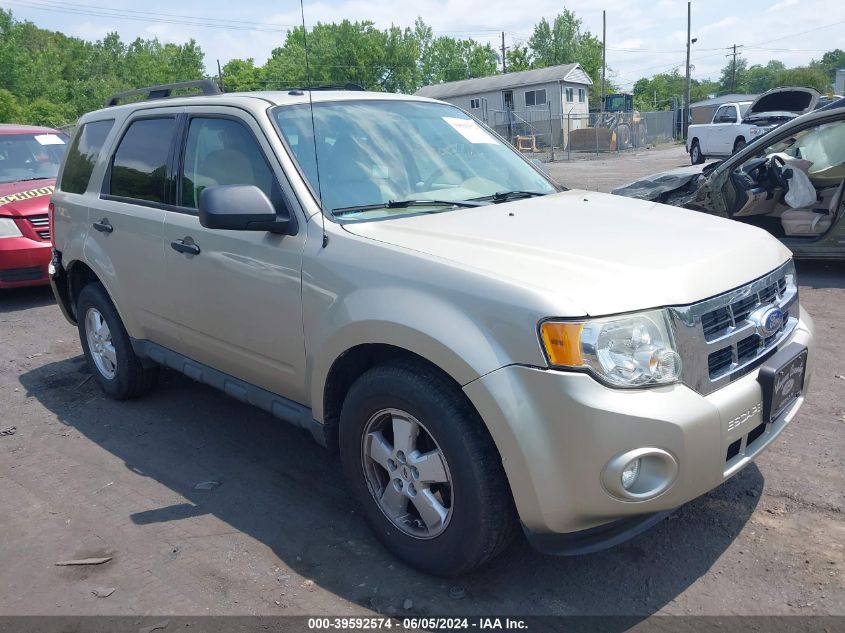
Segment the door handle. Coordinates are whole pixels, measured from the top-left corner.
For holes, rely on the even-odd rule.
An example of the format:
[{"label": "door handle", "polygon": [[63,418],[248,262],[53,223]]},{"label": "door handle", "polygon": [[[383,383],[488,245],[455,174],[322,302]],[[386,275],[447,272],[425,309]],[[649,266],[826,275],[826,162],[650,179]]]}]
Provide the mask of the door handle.
[{"label": "door handle", "polygon": [[108,234],[113,232],[114,228],[109,222],[107,218],[105,218],[99,222],[93,223],[93,228],[99,232]]},{"label": "door handle", "polygon": [[172,241],[170,244],[172,248],[178,252],[193,255],[198,255],[201,251],[200,247],[196,244],[192,242],[186,242],[185,239],[191,239],[189,238]]}]

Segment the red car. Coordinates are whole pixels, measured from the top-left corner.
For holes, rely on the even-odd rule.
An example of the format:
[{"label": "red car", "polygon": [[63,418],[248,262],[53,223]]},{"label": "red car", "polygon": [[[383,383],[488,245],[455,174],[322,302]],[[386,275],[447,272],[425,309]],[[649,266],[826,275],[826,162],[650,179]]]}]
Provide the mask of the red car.
[{"label": "red car", "polygon": [[66,148],[67,136],[56,130],[43,127],[7,124],[0,124],[0,289],[49,283],[47,269],[51,256],[51,238],[48,208],[62,157]]}]

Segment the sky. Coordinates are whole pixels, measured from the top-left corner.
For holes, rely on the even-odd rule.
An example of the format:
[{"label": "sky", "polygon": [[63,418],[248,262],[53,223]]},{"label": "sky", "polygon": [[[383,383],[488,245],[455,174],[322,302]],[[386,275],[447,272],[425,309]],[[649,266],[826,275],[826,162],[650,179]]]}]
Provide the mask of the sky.
[{"label": "sky", "polygon": [[[526,4],[512,0],[304,0],[305,24],[349,20],[371,20],[382,29],[394,24],[409,27],[419,15],[439,35],[470,37],[500,47],[502,30],[508,47],[525,43],[541,16],[550,20],[565,6],[581,17],[584,27],[601,38],[603,9],[607,12],[607,64],[615,84],[629,90],[637,79],[678,68],[684,73],[687,2],[675,0],[570,0],[564,4],[551,0],[535,0]],[[274,47],[282,45],[286,30],[301,23],[300,2],[288,0],[236,2],[229,0],[147,0],[143,3],[115,0],[0,0],[0,6],[42,27],[95,41],[116,30],[126,42],[138,36],[179,44],[193,37],[205,52],[208,72],[216,73],[216,60],[251,57],[262,65]],[[831,49],[845,48],[845,3],[841,0],[693,0],[692,5],[692,52],[693,78],[716,79],[735,43],[750,65],[778,58],[788,66],[804,65]]]}]

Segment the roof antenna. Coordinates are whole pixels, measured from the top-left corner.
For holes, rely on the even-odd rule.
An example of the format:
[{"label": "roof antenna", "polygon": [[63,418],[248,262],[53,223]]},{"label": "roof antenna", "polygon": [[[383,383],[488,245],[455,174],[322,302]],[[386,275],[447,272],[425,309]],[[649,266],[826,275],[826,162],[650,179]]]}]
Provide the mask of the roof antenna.
[{"label": "roof antenna", "polygon": [[320,211],[322,222],[322,247],[326,248],[328,241],[328,236],[325,229],[325,213],[323,209],[320,172],[319,166],[318,145],[314,115],[312,92],[312,82],[310,72],[307,38],[307,31],[304,14],[304,0],[300,0],[301,15],[303,30],[303,39],[306,70],[306,78],[309,102],[310,113],[312,128],[312,135],[314,143],[318,195],[320,206]]}]

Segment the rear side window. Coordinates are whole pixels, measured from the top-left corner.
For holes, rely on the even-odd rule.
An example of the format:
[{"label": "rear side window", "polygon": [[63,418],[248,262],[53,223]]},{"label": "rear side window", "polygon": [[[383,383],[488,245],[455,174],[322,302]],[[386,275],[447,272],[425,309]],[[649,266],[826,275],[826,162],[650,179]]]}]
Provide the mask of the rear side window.
[{"label": "rear side window", "polygon": [[114,196],[162,203],[166,201],[167,179],[167,163],[176,124],[175,118],[153,118],[134,121],[129,127],[116,150],[112,164],[109,193]]},{"label": "rear side window", "polygon": [[68,151],[60,183],[60,190],[70,193],[83,194],[86,190],[91,176],[105,141],[114,124],[114,120],[102,120],[84,124],[77,133]]}]

